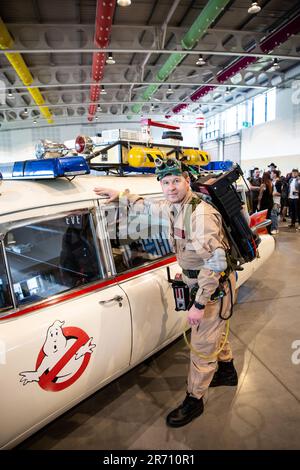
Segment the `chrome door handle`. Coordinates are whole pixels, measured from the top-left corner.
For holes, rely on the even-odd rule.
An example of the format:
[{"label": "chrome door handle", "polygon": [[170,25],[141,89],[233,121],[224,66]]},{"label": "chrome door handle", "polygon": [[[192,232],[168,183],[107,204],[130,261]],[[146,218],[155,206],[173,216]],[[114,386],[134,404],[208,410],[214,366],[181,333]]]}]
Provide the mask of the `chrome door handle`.
[{"label": "chrome door handle", "polygon": [[118,302],[120,308],[122,305],[123,297],[118,295],[114,296],[113,298],[106,300],[99,301],[99,304],[102,305],[107,304],[105,303],[114,302],[112,301]]}]

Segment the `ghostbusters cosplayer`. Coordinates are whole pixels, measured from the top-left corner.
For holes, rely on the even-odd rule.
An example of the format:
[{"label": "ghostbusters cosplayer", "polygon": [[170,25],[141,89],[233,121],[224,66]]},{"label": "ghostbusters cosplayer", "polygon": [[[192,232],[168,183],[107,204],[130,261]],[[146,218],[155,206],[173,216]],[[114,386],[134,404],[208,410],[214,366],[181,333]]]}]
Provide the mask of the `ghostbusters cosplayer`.
[{"label": "ghostbusters cosplayer", "polygon": [[[130,209],[151,213],[162,210],[169,220],[169,232],[170,242],[176,254],[178,264],[182,269],[182,279],[191,288],[199,287],[188,311],[188,322],[191,327],[191,353],[186,396],[181,405],[168,414],[166,421],[169,426],[174,427],[184,426],[203,412],[203,397],[209,386],[217,386],[224,385],[235,386],[238,382],[237,374],[233,364],[232,354],[228,340],[216,357],[213,352],[220,350],[219,346],[224,340],[225,318],[227,318],[232,307],[233,295],[235,288],[235,274],[232,272],[222,286],[223,298],[213,295],[218,291],[221,274],[227,267],[225,252],[228,242],[222,227],[222,219],[220,213],[212,206],[199,198],[197,194],[191,191],[188,174],[182,171],[180,162],[173,160],[157,163],[156,174],[165,197],[165,201],[152,201],[130,193],[126,190],[127,203]],[[124,199],[124,194],[114,189],[98,187],[93,190],[97,195],[108,196],[108,202],[116,201],[120,198]],[[196,207],[191,207],[197,198]]]}]

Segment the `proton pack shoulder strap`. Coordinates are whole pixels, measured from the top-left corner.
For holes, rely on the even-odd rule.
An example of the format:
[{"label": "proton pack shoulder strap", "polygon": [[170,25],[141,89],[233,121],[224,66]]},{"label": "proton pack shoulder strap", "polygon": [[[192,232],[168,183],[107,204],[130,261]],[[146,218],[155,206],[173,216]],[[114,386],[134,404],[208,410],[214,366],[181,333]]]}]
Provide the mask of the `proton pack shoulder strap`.
[{"label": "proton pack shoulder strap", "polygon": [[223,247],[225,251],[226,258],[228,267],[226,271],[227,277],[231,271],[238,269],[239,264],[237,255],[235,255],[234,248],[231,242],[231,237],[227,226],[225,223],[222,215],[218,209],[213,203],[210,197],[199,193],[195,193],[190,202],[192,208],[192,212],[194,212],[198,206],[203,200],[214,208],[221,216],[222,223],[222,227],[227,237],[228,243],[224,244]]}]

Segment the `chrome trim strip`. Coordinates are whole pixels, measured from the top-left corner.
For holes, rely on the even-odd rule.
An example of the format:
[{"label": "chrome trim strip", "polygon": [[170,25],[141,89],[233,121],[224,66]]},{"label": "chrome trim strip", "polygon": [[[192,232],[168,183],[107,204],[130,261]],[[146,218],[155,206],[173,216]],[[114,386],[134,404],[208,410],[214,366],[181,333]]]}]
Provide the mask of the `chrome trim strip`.
[{"label": "chrome trim strip", "polygon": [[113,277],[117,275],[110,242],[108,231],[106,229],[105,225],[106,219],[103,211],[103,207],[99,204],[96,211],[98,228],[100,232],[100,237],[98,237],[99,243],[102,248],[107,269],[107,271],[111,275],[108,277]]},{"label": "chrome trim strip", "polygon": [[4,242],[4,238],[3,237],[0,241],[2,253],[3,253],[4,262],[6,269],[8,280],[12,302],[12,306],[15,311],[17,309],[17,305],[14,291],[13,286],[12,278],[8,261],[5,248]]},{"label": "chrome trim strip", "polygon": [[107,273],[104,272],[103,265],[101,258],[101,254],[99,248],[99,244],[97,240],[96,230],[94,222],[95,210],[95,208],[89,212],[89,216],[90,226],[92,234],[94,245],[96,252],[98,266],[100,274],[101,275],[103,279],[107,278]]}]

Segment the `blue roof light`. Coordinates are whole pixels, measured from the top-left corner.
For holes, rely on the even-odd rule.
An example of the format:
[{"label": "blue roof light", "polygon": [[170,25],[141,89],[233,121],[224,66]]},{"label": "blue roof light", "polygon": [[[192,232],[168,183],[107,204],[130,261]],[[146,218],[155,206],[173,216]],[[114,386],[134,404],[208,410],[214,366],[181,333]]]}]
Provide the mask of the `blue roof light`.
[{"label": "blue roof light", "polygon": [[79,175],[90,174],[90,169],[84,157],[80,156],[72,156],[70,157],[49,158],[40,160],[30,160],[14,162],[0,165],[0,172],[2,173],[3,179],[7,180],[20,179],[54,179],[58,177],[70,177]]}]

